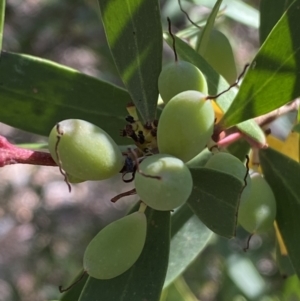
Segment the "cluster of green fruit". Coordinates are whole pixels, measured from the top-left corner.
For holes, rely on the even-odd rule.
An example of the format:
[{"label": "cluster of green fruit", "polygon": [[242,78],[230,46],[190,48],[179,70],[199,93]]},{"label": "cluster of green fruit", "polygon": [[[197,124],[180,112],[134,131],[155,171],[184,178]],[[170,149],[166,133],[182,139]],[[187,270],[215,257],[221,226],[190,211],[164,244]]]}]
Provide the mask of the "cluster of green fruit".
[{"label": "cluster of green fruit", "polygon": [[[132,113],[128,120],[130,124],[125,130],[125,134],[133,139],[139,149],[134,155],[136,171],[134,181],[136,192],[143,202],[138,212],[133,213],[108,225],[89,243],[84,255],[84,269],[92,277],[99,279],[110,279],[122,274],[134,264],[142,252],[146,238],[147,228],[146,216],[144,212],[147,206],[157,210],[172,210],[182,205],[188,200],[193,188],[193,181],[191,173],[186,163],[199,154],[207,145],[213,132],[215,117],[214,110],[210,100],[206,99],[207,91],[207,85],[205,77],[197,67],[185,61],[177,61],[163,68],[158,82],[160,94],[165,103],[159,122],[151,125],[140,126],[132,107],[130,109]],[[123,170],[126,159],[131,153],[122,153],[119,147],[107,133],[98,127],[86,121],[74,119],[69,119],[58,123],[52,130],[49,137],[49,150],[53,158],[63,171],[67,181],[72,183],[76,183],[88,180],[101,180],[110,178]],[[223,152],[216,152],[208,161],[205,167],[218,170],[233,175],[246,184],[242,192],[239,213],[239,222],[244,228],[252,233],[265,230],[274,221],[276,209],[275,198],[265,180],[258,174],[248,175],[247,170],[243,163],[231,154]]]}]

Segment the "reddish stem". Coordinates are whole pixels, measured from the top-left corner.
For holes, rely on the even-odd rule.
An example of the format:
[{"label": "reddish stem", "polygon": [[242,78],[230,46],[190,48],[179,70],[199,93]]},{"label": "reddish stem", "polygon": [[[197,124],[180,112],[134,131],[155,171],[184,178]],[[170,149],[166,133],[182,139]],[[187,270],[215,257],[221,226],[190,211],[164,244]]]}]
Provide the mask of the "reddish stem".
[{"label": "reddish stem", "polygon": [[36,165],[53,166],[57,166],[57,165],[49,153],[45,152],[31,150],[18,147],[8,142],[6,138],[0,135],[0,168],[6,165],[15,164],[31,164]]}]

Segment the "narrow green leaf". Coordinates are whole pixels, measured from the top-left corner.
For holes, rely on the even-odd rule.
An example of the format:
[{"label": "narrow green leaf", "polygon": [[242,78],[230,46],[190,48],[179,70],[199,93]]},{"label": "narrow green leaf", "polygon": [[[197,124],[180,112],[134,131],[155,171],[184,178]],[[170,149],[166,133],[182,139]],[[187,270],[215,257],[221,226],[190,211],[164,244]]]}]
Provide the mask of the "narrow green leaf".
[{"label": "narrow green leaf", "polygon": [[300,187],[299,183],[300,175],[300,164],[286,156],[270,148],[260,151],[260,161],[264,175],[271,187],[275,195],[277,203],[277,214],[276,218],[278,225],[280,231],[289,254],[289,257],[297,275],[300,277],[300,246],[299,242],[300,222],[299,215],[300,217]]},{"label": "narrow green leaf", "polygon": [[250,120],[247,120],[238,124],[237,123],[237,128],[243,133],[247,136],[252,140],[256,142],[260,145],[262,146],[266,145],[266,139],[265,134],[258,124],[252,119],[248,119]]},{"label": "narrow green leaf", "polygon": [[[229,85],[228,85],[227,81],[212,68],[201,55],[197,53],[194,49],[178,37],[175,37],[176,41],[176,50],[179,55],[181,59],[189,62],[193,64],[199,68],[205,76],[207,81],[209,94],[211,95],[215,95],[227,89]],[[236,90],[232,89],[231,90],[217,98],[216,101],[220,107],[224,112],[229,108],[236,94]],[[169,46],[172,47],[173,41],[171,37],[168,33],[164,33],[164,37]]]},{"label": "narrow green leaf", "polygon": [[170,213],[163,211],[157,211],[150,209],[146,210],[148,226],[146,242],[143,252],[138,260],[132,268],[123,274],[115,278],[108,280],[99,280],[89,277],[80,297],[79,301],[113,300],[124,301],[139,301],[143,300],[152,301],[157,301],[159,300],[166,274],[169,254],[170,234]]},{"label": "narrow green leaf", "polygon": [[[183,273],[186,269],[199,254],[204,248],[211,237],[213,233],[200,221],[198,217],[194,215],[191,209],[186,204],[177,211],[172,217],[172,232],[173,234],[171,239],[169,263],[165,282],[164,287],[166,287],[172,283],[179,275]],[[174,228],[177,229],[180,222],[181,227],[174,233]]]},{"label": "narrow green leaf", "polygon": [[273,29],[251,64],[237,95],[229,109],[220,122],[226,127],[234,125],[248,119],[265,114],[281,106],[294,99],[300,95],[300,44],[299,33],[300,29],[299,14],[299,5],[300,1],[297,0],[282,17]]},{"label": "narrow green leaf", "polygon": [[197,52],[203,56],[205,54],[208,43],[210,38],[211,32],[214,26],[215,20],[217,16],[219,10],[222,3],[222,0],[217,0],[207,20],[206,24],[202,30],[201,31],[201,35],[198,35],[198,38],[195,49]]},{"label": "narrow green leaf", "polygon": [[279,0],[265,0],[260,2],[260,24],[259,28],[260,40],[261,45],[265,40],[271,31],[282,15],[288,7],[294,0],[289,0],[285,1]]},{"label": "narrow green leaf", "polygon": [[157,80],[161,70],[162,58],[162,31],[159,4],[157,0],[147,1],[149,0],[99,0],[101,14],[109,46],[116,65],[123,81],[131,96],[134,103],[145,121],[152,121],[155,116],[158,94]]},{"label": "narrow green leaf", "polygon": [[55,63],[50,61],[26,55],[2,52],[0,63],[0,104],[3,109],[0,112],[0,121],[9,125],[38,134],[47,136],[54,125],[59,121],[70,118],[77,118],[89,121],[99,126],[109,133],[118,143],[125,144],[129,142],[119,136],[119,130],[124,127],[125,123],[124,119],[127,115],[126,107],[127,103],[131,100],[129,95],[126,91],[111,84],[83,74],[77,71]]},{"label": "narrow green leaf", "polygon": [[194,186],[192,194],[189,199],[188,203],[194,212],[207,227],[217,234],[231,239],[235,234],[237,219],[237,213],[239,202],[239,197],[243,184],[243,183],[236,178],[228,174],[218,171],[205,168],[190,168],[193,178]]},{"label": "narrow green leaf", "polygon": [[0,0],[0,52],[2,49],[2,44],[4,28],[5,12],[6,1],[4,0]]}]

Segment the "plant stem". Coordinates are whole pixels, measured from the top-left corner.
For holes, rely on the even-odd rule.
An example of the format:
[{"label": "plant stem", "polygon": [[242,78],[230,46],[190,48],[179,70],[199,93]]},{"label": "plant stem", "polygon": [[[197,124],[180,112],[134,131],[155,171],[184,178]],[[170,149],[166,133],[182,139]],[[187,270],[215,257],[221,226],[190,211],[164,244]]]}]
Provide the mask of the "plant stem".
[{"label": "plant stem", "polygon": [[4,137],[0,135],[0,168],[6,165],[17,164],[31,164],[36,165],[53,166],[57,166],[57,165],[49,153],[45,152],[31,150],[18,147],[12,144]]}]

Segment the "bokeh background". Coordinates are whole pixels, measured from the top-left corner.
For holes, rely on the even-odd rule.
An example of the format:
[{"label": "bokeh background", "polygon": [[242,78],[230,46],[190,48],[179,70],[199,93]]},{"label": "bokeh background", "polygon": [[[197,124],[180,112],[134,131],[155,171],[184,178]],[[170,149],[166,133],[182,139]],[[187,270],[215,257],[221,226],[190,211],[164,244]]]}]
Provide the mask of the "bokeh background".
[{"label": "bokeh background", "polygon": [[[72,187],[72,192],[68,194],[68,190],[57,167],[43,167],[24,165],[11,165],[0,169],[0,301],[42,301],[59,298],[58,286],[69,284],[82,267],[82,255],[88,243],[99,230],[108,223],[126,214],[129,207],[137,201],[137,197],[126,197],[114,204],[110,203],[111,198],[121,192],[131,189],[131,184],[124,185],[119,175],[107,181],[82,183]],[[120,79],[112,61],[98,13],[97,0],[7,0],[3,49],[7,51],[29,54],[52,60],[76,69],[82,72],[122,86]],[[236,301],[255,300],[267,301],[276,300],[300,301],[299,282],[295,276],[284,279],[275,263],[275,236],[273,231],[260,236],[256,235],[250,240],[250,249],[246,254],[242,250],[249,234],[238,228],[237,238],[229,241],[215,236],[196,260],[184,274],[184,280],[188,285],[195,300],[211,301],[232,300]],[[234,50],[238,72],[253,58],[259,46],[258,29],[252,26],[247,26],[228,18],[224,15],[217,19],[216,27],[226,34],[230,41]],[[0,123],[0,135],[7,137],[9,141],[16,144],[33,143],[47,143],[47,138],[27,133]],[[175,0],[162,1],[162,21],[165,29],[167,16],[172,18],[174,32],[189,24]],[[187,1],[181,3],[194,21],[205,19],[210,12],[209,8]],[[170,59],[172,52],[165,44],[165,60]],[[259,1],[246,1],[254,9],[259,9]]]}]

